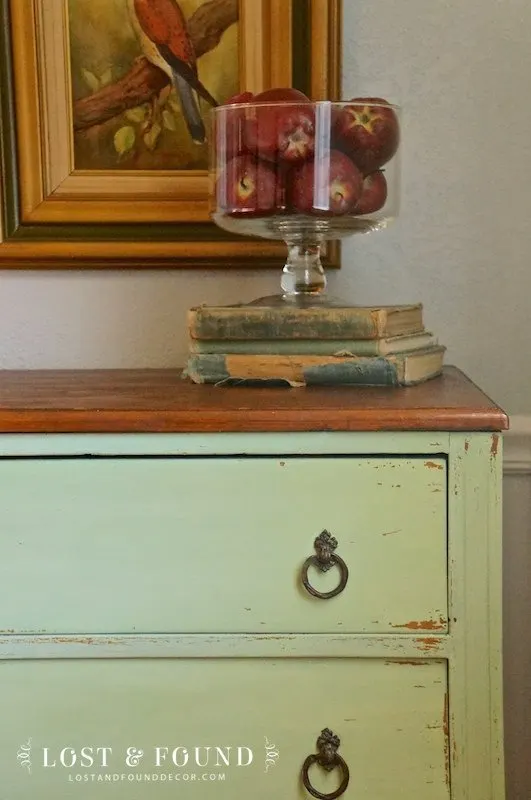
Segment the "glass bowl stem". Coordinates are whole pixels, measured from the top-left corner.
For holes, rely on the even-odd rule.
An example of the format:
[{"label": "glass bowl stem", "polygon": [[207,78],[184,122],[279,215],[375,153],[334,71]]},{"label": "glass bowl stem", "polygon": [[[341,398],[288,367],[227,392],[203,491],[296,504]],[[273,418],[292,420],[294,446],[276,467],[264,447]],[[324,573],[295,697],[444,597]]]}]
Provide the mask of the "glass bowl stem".
[{"label": "glass bowl stem", "polygon": [[281,278],[281,286],[285,300],[321,297],[325,294],[327,282],[324,270],[321,261],[321,244],[320,240],[298,242],[286,239],[288,254]]}]

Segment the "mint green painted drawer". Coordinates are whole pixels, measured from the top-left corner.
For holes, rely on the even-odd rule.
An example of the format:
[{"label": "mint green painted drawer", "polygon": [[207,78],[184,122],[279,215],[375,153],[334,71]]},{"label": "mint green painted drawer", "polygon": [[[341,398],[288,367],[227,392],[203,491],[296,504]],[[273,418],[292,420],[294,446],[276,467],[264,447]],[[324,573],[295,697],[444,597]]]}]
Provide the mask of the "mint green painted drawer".
[{"label": "mint green painted drawer", "polygon": [[[338,752],[349,768],[350,780],[345,796],[357,800],[394,800],[398,799],[449,800],[445,698],[447,686],[445,662],[434,660],[416,665],[373,659],[209,659],[159,659],[59,661],[14,661],[1,664],[0,705],[9,725],[0,725],[0,772],[8,800],[73,800],[152,798],[174,798],[190,791],[190,796],[226,800],[251,796],[257,800],[309,798],[301,785],[301,770],[306,757],[316,752],[316,740],[325,727],[341,738]],[[316,789],[330,794],[341,781],[338,768],[328,774],[315,765],[308,772]]]},{"label": "mint green painted drawer", "polygon": [[[445,459],[412,457],[68,458],[0,460],[0,630],[7,632],[93,633],[220,632],[410,632],[414,630],[447,630],[447,472]],[[340,594],[326,601],[312,596],[301,584],[301,570],[306,559],[315,553],[313,540],[325,529],[338,539],[337,552],[349,569],[348,583]],[[307,577],[319,591],[331,591],[340,580],[337,566],[323,575],[311,566]]]}]

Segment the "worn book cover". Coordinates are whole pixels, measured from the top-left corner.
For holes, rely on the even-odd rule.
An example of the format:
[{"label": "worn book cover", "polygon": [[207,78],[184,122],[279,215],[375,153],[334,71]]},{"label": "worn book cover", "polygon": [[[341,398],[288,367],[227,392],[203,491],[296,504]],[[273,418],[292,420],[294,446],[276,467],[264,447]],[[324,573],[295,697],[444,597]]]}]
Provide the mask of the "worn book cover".
[{"label": "worn book cover", "polygon": [[217,307],[204,305],[191,308],[188,312],[188,331],[191,339],[208,340],[282,340],[290,339],[311,340],[372,340],[422,332],[424,328],[422,304],[374,307],[369,306],[321,305],[299,307],[285,302],[271,304],[265,299],[251,303]]},{"label": "worn book cover", "polygon": [[375,339],[327,340],[304,339],[248,340],[228,340],[190,339],[188,351],[192,354],[211,354],[306,355],[386,355],[422,349],[439,344],[438,340],[432,332],[426,331],[409,335]]},{"label": "worn book cover", "polygon": [[267,355],[203,354],[190,355],[184,375],[196,383],[208,383],[283,382],[293,386],[328,385],[368,385],[405,386],[415,384],[436,376],[442,372],[445,346],[434,346],[421,350],[386,356]]}]

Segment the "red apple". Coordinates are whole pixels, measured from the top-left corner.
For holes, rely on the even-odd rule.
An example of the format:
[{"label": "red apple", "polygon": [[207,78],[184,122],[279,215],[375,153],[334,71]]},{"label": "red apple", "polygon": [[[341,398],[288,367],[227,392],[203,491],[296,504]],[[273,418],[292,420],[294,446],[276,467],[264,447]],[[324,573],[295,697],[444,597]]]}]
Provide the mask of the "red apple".
[{"label": "red apple", "polygon": [[276,178],[276,189],[275,204],[277,212],[287,212],[289,209],[289,198],[290,182],[291,168],[288,163],[289,162],[281,161],[275,164],[271,164],[271,167],[275,170]]},{"label": "red apple", "polygon": [[310,101],[306,95],[300,91],[292,87],[279,87],[265,90],[254,97],[253,102],[260,103],[309,103]]},{"label": "red apple", "polygon": [[355,162],[365,175],[377,170],[390,160],[395,154],[399,145],[399,124],[397,116],[393,108],[386,100],[379,98],[354,98],[336,115],[335,124],[335,132],[339,145]]},{"label": "red apple", "polygon": [[241,93],[231,96],[228,100],[224,101],[223,105],[230,105],[248,103],[252,102],[254,97],[253,93],[249,91],[246,91]]},{"label": "red apple", "polygon": [[252,102],[254,95],[250,92],[244,92],[233,96],[222,104],[223,109],[217,112],[215,128],[215,141],[218,159],[221,160],[248,153],[245,137],[246,119],[246,113],[245,104]]},{"label": "red apple", "polygon": [[362,174],[353,161],[344,154],[338,151],[333,150],[315,162],[307,162],[296,168],[292,177],[290,196],[290,204],[296,211],[304,213],[322,213],[339,215],[351,212],[355,207],[362,194],[363,178]]},{"label": "red apple", "polygon": [[273,212],[275,208],[277,193],[277,182],[275,172],[271,165],[257,161],[249,156],[237,156],[228,161],[224,170],[219,177],[216,186],[216,193],[218,208],[230,214],[259,214]]},{"label": "red apple", "polygon": [[275,88],[263,92],[253,97],[253,103],[264,106],[263,109],[256,109],[253,117],[248,120],[246,136],[248,147],[258,157],[273,160],[277,159],[291,163],[299,163],[312,157],[315,149],[315,117],[313,108],[307,96],[294,88]]},{"label": "red apple", "polygon": [[354,209],[354,213],[360,215],[373,213],[379,210],[384,206],[387,199],[387,182],[383,171],[377,171],[368,175],[364,178],[361,196]]}]

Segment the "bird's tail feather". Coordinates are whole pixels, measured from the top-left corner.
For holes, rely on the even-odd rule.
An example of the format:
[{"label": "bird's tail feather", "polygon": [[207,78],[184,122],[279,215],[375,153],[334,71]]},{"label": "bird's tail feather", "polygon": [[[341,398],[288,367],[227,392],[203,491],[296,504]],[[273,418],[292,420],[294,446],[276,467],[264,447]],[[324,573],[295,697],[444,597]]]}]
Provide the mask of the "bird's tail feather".
[{"label": "bird's tail feather", "polygon": [[173,71],[174,78],[185,121],[191,137],[196,144],[204,144],[206,137],[205,127],[200,112],[197,100],[193,90],[187,81],[177,73]]}]

